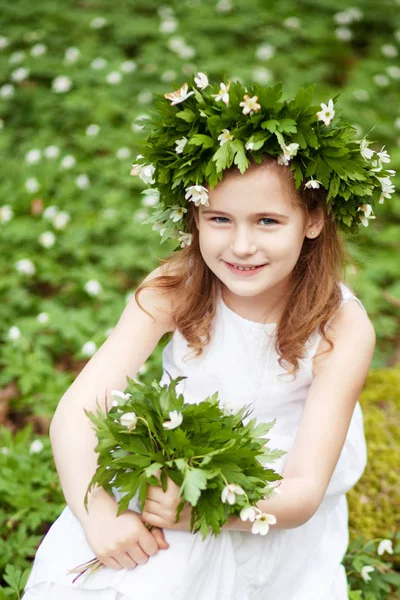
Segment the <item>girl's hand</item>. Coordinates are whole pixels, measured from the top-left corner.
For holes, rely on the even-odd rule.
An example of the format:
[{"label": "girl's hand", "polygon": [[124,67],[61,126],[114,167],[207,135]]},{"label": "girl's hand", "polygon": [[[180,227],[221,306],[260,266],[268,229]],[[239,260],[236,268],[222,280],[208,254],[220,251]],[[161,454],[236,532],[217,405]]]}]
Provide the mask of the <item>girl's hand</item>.
[{"label": "girl's hand", "polygon": [[92,498],[87,517],[82,524],[86,538],[96,557],[106,566],[118,570],[125,568],[132,569],[147,562],[148,558],[155,555],[161,549],[167,549],[169,546],[164,537],[163,533],[159,528],[149,531],[144,524],[140,514],[129,510],[117,517],[116,515],[118,506],[116,501],[107,494]]},{"label": "girl's hand", "polygon": [[168,476],[167,483],[167,489],[165,493],[160,486],[148,486],[148,491],[142,515],[144,521],[156,527],[184,531],[190,531],[190,524],[191,506],[187,501],[180,515],[178,522],[176,524],[176,514],[177,508],[181,500],[179,493],[179,488]]}]

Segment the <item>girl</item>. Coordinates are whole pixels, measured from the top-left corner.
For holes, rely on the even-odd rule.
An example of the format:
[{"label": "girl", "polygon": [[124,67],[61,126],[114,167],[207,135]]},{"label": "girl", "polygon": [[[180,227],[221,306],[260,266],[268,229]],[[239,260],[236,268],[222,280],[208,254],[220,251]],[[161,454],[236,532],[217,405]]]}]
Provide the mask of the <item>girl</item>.
[{"label": "girl", "polygon": [[[361,303],[340,280],[343,254],[334,213],[328,208],[326,190],[304,184],[296,189],[290,162],[263,146],[261,161],[253,154],[244,173],[228,162],[218,184],[193,185],[179,207],[164,195],[170,221],[174,222],[173,211],[182,211],[177,234],[183,245],[146,278],[128,303],[112,333],[62,397],[52,421],[50,433],[56,465],[68,506],[50,529],[38,551],[23,600],[160,600],[346,600],[347,592],[346,576],[341,561],[348,545],[348,521],[346,493],[360,478],[367,462],[361,409],[357,400],[367,374],[375,343],[374,330]],[[266,537],[251,534],[252,523],[231,517],[219,536],[205,539],[189,532],[190,512],[187,506],[175,524],[175,512],[179,499],[177,486],[170,480],[165,494],[160,487],[150,487],[142,515],[134,499],[125,513],[116,518],[118,489],[114,498],[98,487],[90,495],[88,513],[83,507],[83,497],[96,465],[95,436],[83,409],[95,411],[97,402],[113,401],[111,391],[126,389],[126,376],[133,377],[166,332],[174,332],[163,354],[163,383],[168,381],[167,373],[188,377],[179,384],[187,402],[198,402],[218,390],[221,401],[235,410],[250,402],[259,421],[277,420],[269,435],[269,446],[288,452],[273,467],[284,476],[277,494],[257,506],[277,519]],[[67,571],[96,555],[107,566],[79,586]],[[161,172],[154,158],[152,167],[133,165],[145,181]],[[180,95],[180,104],[190,96],[185,88],[173,94]],[[212,89],[202,95],[211,103]],[[158,135],[156,144],[170,144]],[[172,104],[174,115],[183,109]],[[156,526],[151,533],[143,522]],[[190,105],[194,113],[197,94]]]}]

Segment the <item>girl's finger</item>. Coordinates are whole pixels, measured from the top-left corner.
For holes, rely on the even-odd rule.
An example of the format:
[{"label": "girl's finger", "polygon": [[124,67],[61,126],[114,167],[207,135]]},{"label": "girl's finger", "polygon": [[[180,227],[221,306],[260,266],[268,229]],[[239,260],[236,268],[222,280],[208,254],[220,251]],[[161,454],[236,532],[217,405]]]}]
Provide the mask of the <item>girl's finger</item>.
[{"label": "girl's finger", "polygon": [[165,537],[164,532],[162,529],[158,528],[154,528],[151,533],[153,533],[152,534],[156,540],[160,549],[165,549],[169,548],[169,544],[166,540]]},{"label": "girl's finger", "polygon": [[133,548],[128,550],[127,553],[133,562],[137,563],[138,565],[142,565],[146,563],[147,562],[149,557],[143,550],[138,543]]},{"label": "girl's finger", "polygon": [[144,512],[150,513],[161,517],[163,516],[163,506],[159,503],[155,501],[148,499],[146,499],[144,507]]},{"label": "girl's finger", "polygon": [[139,561],[135,561],[133,557],[127,552],[123,552],[117,556],[118,561],[122,567],[128,569],[132,569],[136,567],[138,562]]},{"label": "girl's finger", "polygon": [[114,558],[113,557],[109,557],[105,559],[99,559],[105,566],[114,570],[120,570],[122,569],[122,565]]}]

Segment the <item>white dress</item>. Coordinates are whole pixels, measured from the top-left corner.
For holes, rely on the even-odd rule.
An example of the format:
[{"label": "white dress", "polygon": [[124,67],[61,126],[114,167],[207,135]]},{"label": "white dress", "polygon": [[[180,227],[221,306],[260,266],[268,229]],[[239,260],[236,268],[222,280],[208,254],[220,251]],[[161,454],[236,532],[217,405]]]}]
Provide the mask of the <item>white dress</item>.
[{"label": "white dress", "polygon": [[[167,530],[163,530],[170,547],[149,558],[148,562],[131,570],[125,569],[118,571],[107,568],[89,577],[84,584],[74,583],[67,570],[94,557],[78,521],[67,506],[52,526],[38,549],[23,600],[274,600],[344,600],[348,598],[346,576],[341,561],[348,545],[348,518],[346,494],[360,478],[366,465],[367,455],[361,408],[357,402],[343,449],[323,501],[311,519],[302,526],[292,529],[273,529],[264,537],[247,532],[224,531],[218,536],[208,536],[204,542],[199,534]],[[227,307],[220,296],[213,324],[211,341],[199,358],[183,360],[189,350],[183,336],[177,330],[163,352],[163,383],[168,381],[167,371],[174,377],[181,375],[188,377],[179,384],[187,402],[199,402],[218,390],[220,398],[229,406],[237,408],[250,403],[254,410],[252,416],[266,423],[276,418],[276,423],[268,435],[271,447],[286,450],[287,454],[272,465],[276,470],[282,473],[295,438],[312,378],[312,360],[321,338],[316,330],[308,340],[306,357],[300,361],[300,368],[295,379],[279,366],[274,345],[275,324],[262,324],[246,320]],[[342,284],[342,303],[358,299]],[[134,498],[129,507],[138,509]]]}]

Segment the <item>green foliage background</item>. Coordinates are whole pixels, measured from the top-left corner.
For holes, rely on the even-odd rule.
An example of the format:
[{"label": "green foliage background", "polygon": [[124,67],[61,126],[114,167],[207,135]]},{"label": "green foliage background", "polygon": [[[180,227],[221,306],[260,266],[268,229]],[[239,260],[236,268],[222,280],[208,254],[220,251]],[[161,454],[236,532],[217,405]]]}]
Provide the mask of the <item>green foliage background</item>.
[{"label": "green foliage background", "polygon": [[[0,572],[4,573],[2,597],[18,598],[36,545],[63,505],[46,435],[49,420],[60,398],[95,348],[103,343],[139,281],[174,247],[168,243],[159,247],[159,235],[141,222],[148,216],[150,199],[142,195],[141,181],[128,175],[143,135],[139,118],[147,113],[152,94],[176,90],[190,76],[200,70],[215,80],[239,79],[245,84],[253,79],[266,86],[282,80],[286,98],[294,94],[300,85],[318,84],[315,100],[322,103],[341,92],[336,108],[357,126],[361,137],[368,132],[376,151],[385,145],[392,158],[390,167],[399,170],[400,162],[400,0],[355,0],[350,7],[348,0],[172,0],[164,4],[153,0],[75,1],[48,0],[7,2],[0,0],[0,149],[3,174],[0,183],[0,367],[0,437],[1,459],[6,463],[0,479],[0,530],[5,541],[0,553]],[[397,193],[381,207],[376,220],[348,241],[353,263],[348,265],[346,277],[364,303],[375,325],[378,341],[373,367],[393,366],[400,358],[400,259],[400,197]],[[163,342],[141,371],[145,378],[158,377]],[[14,265],[21,259],[31,260],[36,272],[24,276]],[[68,213],[66,225],[44,212],[50,205]],[[30,442],[40,434],[45,447],[38,455],[30,452]],[[60,76],[69,78],[70,90],[58,93],[54,88]],[[39,236],[51,231],[56,236],[53,246],[45,248]],[[84,287],[91,279],[102,284],[98,294],[89,294]],[[32,518],[28,518],[38,489],[47,502],[35,507]],[[39,162],[27,161],[28,151],[41,150]]]}]

